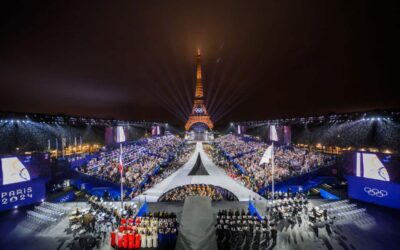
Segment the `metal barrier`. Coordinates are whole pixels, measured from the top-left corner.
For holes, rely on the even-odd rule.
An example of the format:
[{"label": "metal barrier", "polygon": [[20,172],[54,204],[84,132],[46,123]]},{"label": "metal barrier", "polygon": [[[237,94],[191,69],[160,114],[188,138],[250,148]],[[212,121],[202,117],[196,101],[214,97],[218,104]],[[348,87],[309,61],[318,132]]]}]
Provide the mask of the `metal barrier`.
[{"label": "metal barrier", "polygon": [[335,206],[342,205],[349,203],[349,200],[339,200],[341,201],[332,202],[320,205],[319,207],[322,208],[330,208]]},{"label": "metal barrier", "polygon": [[33,231],[40,230],[56,222],[66,215],[69,210],[68,208],[62,206],[47,202],[43,202],[40,206],[36,206],[33,211],[31,210],[26,213],[27,218],[25,222],[25,227]]}]

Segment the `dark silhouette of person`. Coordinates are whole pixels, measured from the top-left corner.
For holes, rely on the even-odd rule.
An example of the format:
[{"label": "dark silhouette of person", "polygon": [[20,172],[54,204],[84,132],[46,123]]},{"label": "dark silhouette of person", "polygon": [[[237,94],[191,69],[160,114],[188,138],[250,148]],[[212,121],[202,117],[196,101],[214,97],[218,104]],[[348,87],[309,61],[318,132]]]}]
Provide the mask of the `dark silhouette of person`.
[{"label": "dark silhouette of person", "polygon": [[277,230],[274,228],[272,228],[271,231],[271,237],[273,241],[273,245],[276,245],[277,239]]}]

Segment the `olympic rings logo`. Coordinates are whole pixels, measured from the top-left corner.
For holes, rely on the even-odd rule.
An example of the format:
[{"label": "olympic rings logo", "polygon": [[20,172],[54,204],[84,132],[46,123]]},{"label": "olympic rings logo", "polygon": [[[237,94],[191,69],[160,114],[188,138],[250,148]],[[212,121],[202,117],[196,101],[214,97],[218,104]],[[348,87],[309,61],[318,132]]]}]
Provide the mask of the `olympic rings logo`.
[{"label": "olympic rings logo", "polygon": [[371,196],[375,196],[379,198],[381,198],[387,196],[388,196],[388,192],[385,190],[380,190],[376,188],[364,187],[364,191],[369,195]]}]

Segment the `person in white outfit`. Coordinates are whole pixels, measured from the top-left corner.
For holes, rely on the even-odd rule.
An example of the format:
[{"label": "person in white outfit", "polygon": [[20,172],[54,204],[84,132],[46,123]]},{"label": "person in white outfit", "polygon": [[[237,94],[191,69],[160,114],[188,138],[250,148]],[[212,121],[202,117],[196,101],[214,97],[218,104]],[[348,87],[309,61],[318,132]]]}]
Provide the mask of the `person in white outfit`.
[{"label": "person in white outfit", "polygon": [[158,246],[158,238],[157,229],[154,234],[154,232],[153,231],[152,240],[152,244],[153,248],[157,248]]},{"label": "person in white outfit", "polygon": [[152,244],[152,240],[153,242],[152,236],[150,232],[150,230],[147,235],[147,247],[149,248],[153,247]]},{"label": "person in white outfit", "polygon": [[145,229],[143,229],[140,234],[141,236],[141,248],[146,248],[147,244],[147,238],[145,232],[143,230]]}]

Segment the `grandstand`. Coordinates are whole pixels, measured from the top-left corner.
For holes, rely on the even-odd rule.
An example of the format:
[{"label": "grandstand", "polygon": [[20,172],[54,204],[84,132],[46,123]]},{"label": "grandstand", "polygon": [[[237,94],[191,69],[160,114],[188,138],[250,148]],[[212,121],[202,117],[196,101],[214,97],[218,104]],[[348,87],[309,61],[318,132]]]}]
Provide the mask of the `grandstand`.
[{"label": "grandstand", "polygon": [[394,63],[399,47],[396,37],[400,10],[388,1],[290,1],[228,1],[170,1],[48,1],[9,1],[1,7],[0,79],[0,249],[58,250],[91,249],[113,250],[150,249],[171,250],[273,250],[324,249],[331,250],[398,249],[400,244],[400,111],[398,92],[393,83],[399,82],[398,69]]},{"label": "grandstand", "polygon": [[[19,151],[12,152],[30,174],[36,193],[32,197],[26,208],[12,207],[21,209],[18,220],[29,228],[42,231],[49,227],[62,227],[66,217],[58,216],[76,210],[89,211],[98,211],[91,220],[110,221],[110,226],[81,230],[70,227],[71,232],[88,236],[86,230],[105,231],[104,237],[110,242],[115,236],[115,243],[102,245],[103,250],[118,245],[118,233],[113,233],[114,223],[124,225],[110,217],[100,217],[99,211],[116,211],[119,217],[147,218],[148,214],[162,212],[176,217],[177,223],[184,223],[183,204],[187,197],[196,196],[208,199],[218,217],[215,242],[219,249],[240,245],[255,244],[260,247],[267,245],[280,249],[296,247],[282,240],[289,236],[279,226],[290,226],[294,234],[311,230],[314,237],[302,235],[304,246],[334,248],[341,245],[365,247],[365,243],[353,237],[344,243],[332,236],[333,232],[338,236],[348,235],[347,227],[352,224],[357,225],[360,234],[376,237],[388,237],[375,232],[378,221],[388,221],[387,215],[375,215],[381,208],[364,202],[374,203],[399,209],[390,196],[397,187],[398,174],[393,167],[397,165],[396,144],[392,144],[390,150],[371,149],[369,144],[360,145],[365,150],[356,150],[358,144],[350,145],[353,149],[332,152],[321,146],[306,146],[299,144],[304,132],[293,128],[299,125],[290,119],[277,122],[251,122],[235,123],[232,130],[220,132],[213,141],[202,142],[185,139],[184,133],[173,134],[167,130],[158,135],[157,123],[128,125],[98,126],[92,129],[98,134],[103,133],[103,141],[96,141],[100,146],[94,151],[78,151],[73,139],[66,139],[67,143],[60,144],[58,149],[44,148],[39,144],[30,152],[23,154]],[[257,238],[248,239],[235,238],[230,244],[226,243],[226,233],[232,229],[225,228],[228,216],[243,220],[242,211],[252,220],[258,220],[262,229],[270,233]],[[71,131],[71,137],[79,137],[82,125],[68,124],[57,126],[36,121],[4,121],[3,126],[17,125],[16,133],[24,134],[26,129],[35,129],[40,126],[46,139],[50,135],[49,141],[63,142],[63,138],[58,136],[57,129]],[[381,185],[371,178],[379,179],[383,168],[391,190],[370,187],[368,191],[380,200],[366,198],[356,191],[360,185]],[[391,124],[396,133],[396,116],[372,121],[365,118],[357,119],[358,126]],[[260,164],[270,147],[274,156],[274,170],[270,162]],[[352,134],[354,141],[366,141],[363,133]],[[350,119],[345,122],[340,122],[341,126],[348,126],[356,121]],[[147,244],[171,244],[159,239]],[[389,142],[382,133],[375,140]],[[371,171],[377,163],[379,173],[375,176]],[[2,166],[8,163],[9,156],[3,155]],[[112,133],[112,141],[106,144],[107,133]],[[275,229],[278,233],[276,243],[271,234]],[[302,225],[304,220],[312,226],[310,230]],[[12,235],[22,235],[18,226]],[[59,210],[57,203],[71,209]],[[338,124],[332,124],[330,128],[336,132]],[[29,209],[30,204],[39,204],[34,210]],[[131,130],[141,131],[142,138]],[[328,126],[324,123],[314,126],[324,126],[324,132]],[[168,230],[179,230],[175,225]],[[344,228],[339,232],[336,224]],[[125,140],[119,141],[122,132]],[[157,131],[150,134],[145,129]],[[325,240],[313,241],[313,237]],[[66,154],[68,146],[73,148]],[[298,223],[299,229],[292,228]],[[28,235],[35,235],[32,230]],[[355,165],[362,170],[354,169]],[[34,139],[28,136],[26,140]],[[2,216],[7,217],[7,211]]]}]

